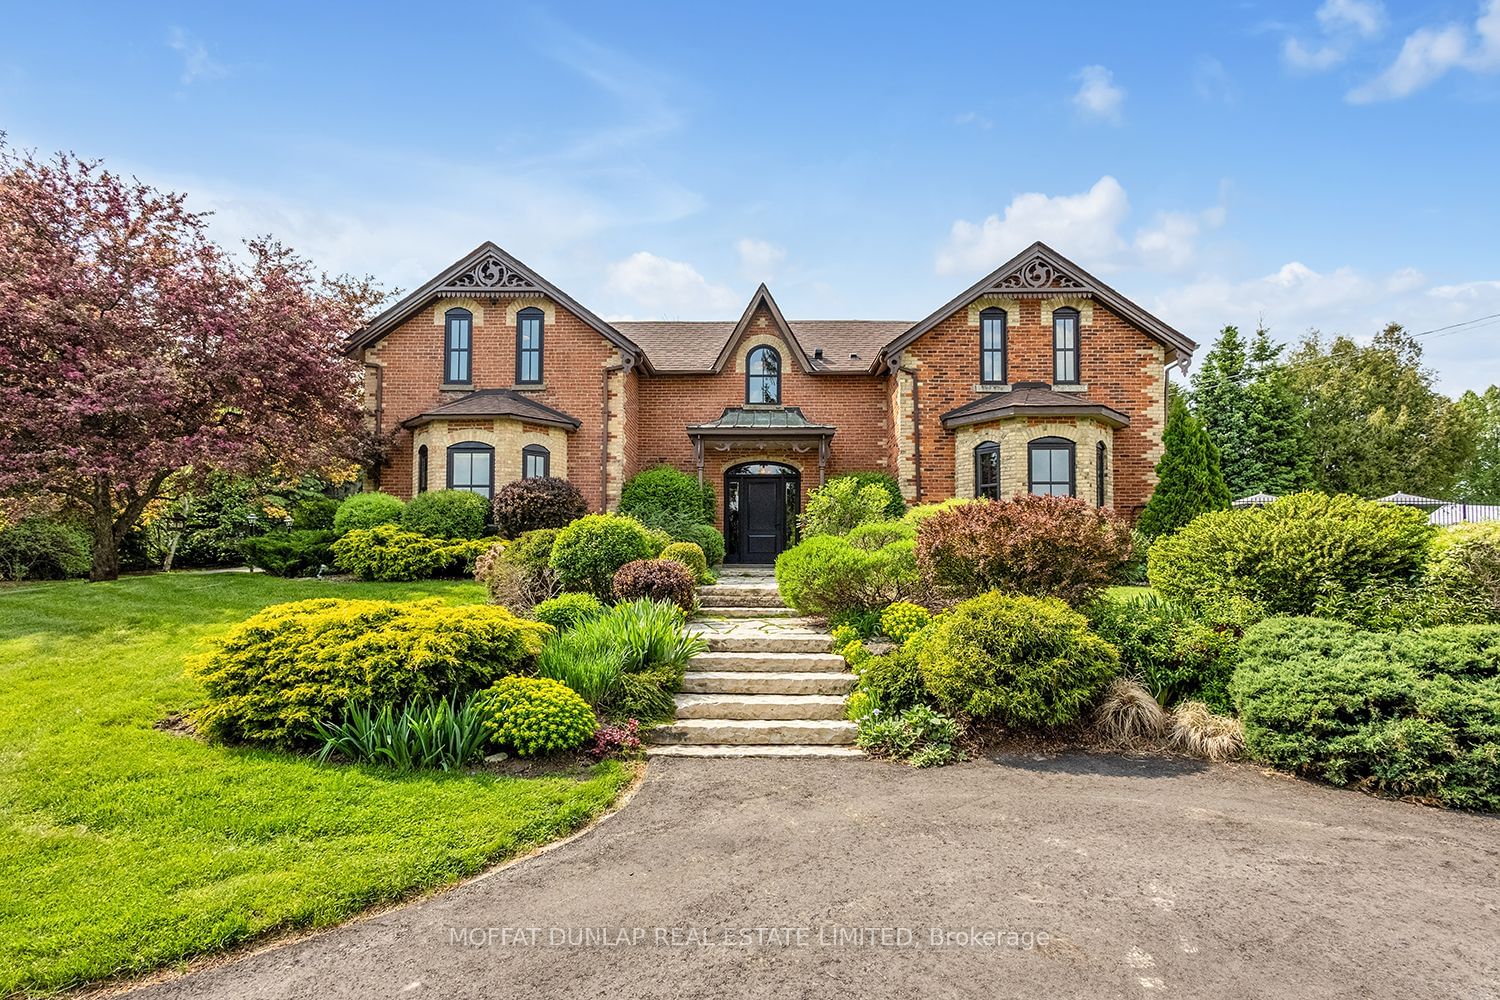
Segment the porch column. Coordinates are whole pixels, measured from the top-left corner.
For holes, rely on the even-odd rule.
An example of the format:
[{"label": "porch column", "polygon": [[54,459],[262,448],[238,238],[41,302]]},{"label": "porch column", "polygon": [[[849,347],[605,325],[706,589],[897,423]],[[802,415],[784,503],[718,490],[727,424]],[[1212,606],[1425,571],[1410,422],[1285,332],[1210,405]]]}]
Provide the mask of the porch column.
[{"label": "porch column", "polygon": [[702,436],[696,436],[693,438],[694,448],[694,453],[698,482],[700,487],[704,484],[704,444]]}]

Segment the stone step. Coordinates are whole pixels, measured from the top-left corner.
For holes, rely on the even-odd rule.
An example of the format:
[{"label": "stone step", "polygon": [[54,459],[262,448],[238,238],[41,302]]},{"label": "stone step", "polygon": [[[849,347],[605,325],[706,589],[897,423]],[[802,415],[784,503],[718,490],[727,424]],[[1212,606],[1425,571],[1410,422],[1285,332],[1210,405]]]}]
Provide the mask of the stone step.
[{"label": "stone step", "polygon": [[724,607],[752,607],[781,608],[785,607],[778,592],[774,590],[756,591],[738,591],[707,593],[707,588],[700,588],[698,593],[700,606],[705,609]]},{"label": "stone step", "polygon": [[741,618],[790,618],[799,616],[795,610],[784,607],[758,607],[732,606],[716,607],[700,606],[700,617]]},{"label": "stone step", "polygon": [[865,753],[853,745],[755,744],[661,744],[648,746],[645,751],[649,757],[701,758],[835,758],[865,757]]},{"label": "stone step", "polygon": [[834,673],[844,671],[846,666],[844,658],[834,653],[802,652],[746,652],[723,651],[699,654],[688,661],[688,671],[730,671],[815,672]]},{"label": "stone step", "polygon": [[857,726],[852,722],[840,720],[810,720],[804,719],[776,720],[687,719],[654,729],[650,734],[653,743],[745,745],[749,744],[848,745],[854,742]]},{"label": "stone step", "polygon": [[676,698],[676,716],[677,720],[696,719],[749,720],[842,720],[845,716],[845,698],[837,695],[679,694]]},{"label": "stone step", "polygon": [[689,694],[844,695],[850,690],[856,679],[851,673],[744,671],[690,671],[685,674],[681,691]]},{"label": "stone step", "polygon": [[734,582],[727,583],[721,578],[719,582],[715,584],[699,586],[698,591],[699,595],[777,594],[778,588],[774,581]]},{"label": "stone step", "polygon": [[777,652],[826,653],[831,651],[832,641],[828,635],[789,632],[784,634],[768,633],[724,633],[702,632],[712,652]]}]

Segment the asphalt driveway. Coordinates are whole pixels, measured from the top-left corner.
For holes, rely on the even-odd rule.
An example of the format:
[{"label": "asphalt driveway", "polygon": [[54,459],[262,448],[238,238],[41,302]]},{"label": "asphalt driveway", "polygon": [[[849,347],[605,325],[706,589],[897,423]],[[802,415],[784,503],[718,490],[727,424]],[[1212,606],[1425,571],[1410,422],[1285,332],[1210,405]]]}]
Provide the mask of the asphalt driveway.
[{"label": "asphalt driveway", "polygon": [[1264,775],[1255,768],[1071,755],[1056,758],[987,760],[926,772],[862,760],[655,760],[633,800],[621,812],[569,844],[434,898],[131,994],[142,998],[609,997],[1089,997],[1500,997],[1500,819],[1437,811]]}]

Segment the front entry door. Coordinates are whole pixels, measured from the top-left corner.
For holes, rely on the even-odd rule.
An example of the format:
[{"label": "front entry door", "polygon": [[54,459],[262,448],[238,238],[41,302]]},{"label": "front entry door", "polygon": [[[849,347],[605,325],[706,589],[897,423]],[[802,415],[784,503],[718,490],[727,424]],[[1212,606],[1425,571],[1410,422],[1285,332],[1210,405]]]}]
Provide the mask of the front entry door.
[{"label": "front entry door", "polygon": [[780,478],[748,477],[741,479],[740,553],[741,561],[749,563],[772,563],[782,549],[782,542],[785,532],[785,488]]}]

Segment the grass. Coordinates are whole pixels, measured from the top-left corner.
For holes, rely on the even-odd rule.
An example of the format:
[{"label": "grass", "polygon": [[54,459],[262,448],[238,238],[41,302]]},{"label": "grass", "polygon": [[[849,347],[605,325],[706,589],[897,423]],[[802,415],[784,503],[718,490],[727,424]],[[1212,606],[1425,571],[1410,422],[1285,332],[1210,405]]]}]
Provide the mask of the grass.
[{"label": "grass", "polygon": [[359,584],[282,580],[258,574],[179,575],[128,578],[109,584],[58,583],[0,589],[0,889],[0,993],[45,993],[117,975],[135,974],[284,929],[328,926],[370,906],[450,882],[574,830],[607,808],[630,779],[628,768],[609,762],[580,775],[528,778],[436,773],[397,774],[373,768],[329,766],[283,753],[217,747],[153,728],[164,717],[192,709],[202,690],[183,674],[183,657],[204,648],[205,639],[266,605],[313,596],[441,597],[454,604],[482,602],[484,589],[473,583]]},{"label": "grass", "polygon": [[1109,597],[1116,600],[1132,600],[1144,597],[1151,593],[1151,588],[1147,586],[1120,585],[1107,588],[1105,593]]}]

